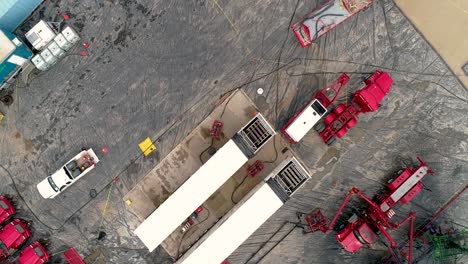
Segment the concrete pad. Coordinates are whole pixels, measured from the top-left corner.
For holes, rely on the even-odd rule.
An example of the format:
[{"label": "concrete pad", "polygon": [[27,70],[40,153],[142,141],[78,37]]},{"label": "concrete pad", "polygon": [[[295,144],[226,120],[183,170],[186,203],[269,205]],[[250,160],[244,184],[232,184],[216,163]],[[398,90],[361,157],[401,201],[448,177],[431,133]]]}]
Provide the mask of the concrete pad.
[{"label": "concrete pad", "polygon": [[465,86],[468,86],[468,75],[463,71],[463,67],[468,61],[468,34],[466,34],[466,25],[468,25],[468,1],[464,0],[447,0],[443,1],[437,0],[427,0],[423,2],[419,1],[401,0],[395,0],[398,6],[401,10],[424,36],[459,78]]},{"label": "concrete pad", "polygon": [[[212,145],[216,148],[221,147],[226,142],[246,123],[250,120],[256,111],[254,105],[243,92],[235,92],[221,104],[197,127],[177,146],[152,170],[131,190],[124,197],[124,201],[129,199],[133,202],[129,207],[137,215],[140,220],[146,219],[164,200],[190,177],[202,164],[202,162],[209,158],[206,149]],[[212,141],[209,132],[214,120],[221,120],[224,124],[223,131],[219,140]]]},{"label": "concrete pad", "polygon": [[[196,224],[187,231],[185,235],[179,229],[174,231],[162,244],[162,246],[168,254],[175,258],[182,255],[186,251],[197,241],[222,217],[228,213],[236,204],[262,181],[283,161],[295,155],[288,147],[288,143],[278,134],[259,151],[255,157],[250,160],[241,168],[202,205],[206,212],[202,212],[197,220]],[[257,160],[261,160],[265,167],[253,178],[247,175],[247,168]]]},{"label": "concrete pad", "polygon": [[[205,162],[210,158],[207,149],[211,146],[216,149],[220,148],[240,129],[248,122],[257,111],[255,106],[243,91],[238,91],[227,98],[197,127],[130,191],[124,196],[124,200],[130,199],[132,203],[128,206],[142,222],[173,192],[181,185]],[[272,138],[258,153],[241,168],[203,204],[204,210],[200,214],[194,225],[185,234],[179,229],[175,230],[161,245],[172,257],[176,258],[184,252],[202,236],[211,227],[251,190],[266,177],[284,160],[291,157],[293,153],[288,148],[288,144],[279,134]],[[220,140],[212,140],[209,132],[214,120],[220,120],[224,125]],[[265,168],[254,177],[247,176],[247,168],[257,160],[262,161]]]}]

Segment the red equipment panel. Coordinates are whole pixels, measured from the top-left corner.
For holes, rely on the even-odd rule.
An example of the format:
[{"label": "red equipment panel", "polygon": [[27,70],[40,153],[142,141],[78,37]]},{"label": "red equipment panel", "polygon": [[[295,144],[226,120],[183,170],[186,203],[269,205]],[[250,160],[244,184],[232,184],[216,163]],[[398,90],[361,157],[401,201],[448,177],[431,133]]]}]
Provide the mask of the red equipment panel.
[{"label": "red equipment panel", "polygon": [[86,264],[82,258],[80,256],[74,248],[69,248],[64,254],[65,259],[71,264]]},{"label": "red equipment panel", "polygon": [[319,230],[323,231],[321,232],[326,232],[327,230],[327,221],[324,215],[322,214],[320,209],[316,209],[313,211],[305,216],[305,220],[308,224],[310,231],[311,232],[315,232]]},{"label": "red equipment panel", "polygon": [[401,202],[404,204],[408,202],[414,198],[423,188],[423,186],[422,182],[418,182],[405,196],[400,199],[400,203]]},{"label": "red equipment panel", "polygon": [[386,186],[390,189],[389,190],[393,191],[395,190],[412,175],[413,171],[409,168],[405,168],[403,172],[395,179],[390,183]]},{"label": "red equipment panel", "polygon": [[378,241],[378,239],[379,239],[377,235],[370,227],[367,223],[363,223],[362,225],[357,228],[359,234],[364,241],[368,244],[372,244]]},{"label": "red equipment panel", "polygon": [[336,81],[327,87],[323,89],[322,89],[315,95],[314,99],[318,99],[322,105],[326,108],[328,108],[337,98],[343,87],[343,86],[347,84],[350,78],[346,73],[342,73]]},{"label": "red equipment panel", "polygon": [[0,225],[2,224],[15,213],[15,209],[11,203],[6,197],[2,196],[0,196]]},{"label": "red equipment panel", "polygon": [[195,211],[195,212],[193,213],[198,214],[204,210],[203,206],[199,206]]},{"label": "red equipment panel", "polygon": [[221,121],[215,120],[210,131],[210,136],[214,138],[219,138],[222,132],[223,124]]},{"label": "red equipment panel", "polygon": [[354,235],[353,230],[353,224],[349,223],[346,227],[335,236],[337,241],[341,244],[346,251],[351,252],[357,252],[364,244],[359,241]]},{"label": "red equipment panel", "polygon": [[254,177],[260,172],[264,169],[264,166],[260,160],[256,160],[253,164],[248,167],[247,171],[250,177]]}]

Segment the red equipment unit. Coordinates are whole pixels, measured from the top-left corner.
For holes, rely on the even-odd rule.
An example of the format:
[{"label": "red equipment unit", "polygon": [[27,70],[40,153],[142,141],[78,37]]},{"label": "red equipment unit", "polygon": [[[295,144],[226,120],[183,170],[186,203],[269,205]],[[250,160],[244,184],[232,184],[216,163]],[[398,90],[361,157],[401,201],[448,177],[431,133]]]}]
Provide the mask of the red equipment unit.
[{"label": "red equipment unit", "polygon": [[198,215],[198,214],[204,210],[203,206],[199,206],[195,211],[194,213]]},{"label": "red equipment unit", "polygon": [[264,169],[264,166],[260,160],[257,160],[253,163],[255,164],[250,165],[247,170],[248,174],[250,177],[254,177],[260,172]]},{"label": "red equipment unit", "polygon": [[222,131],[223,125],[223,123],[221,121],[215,120],[210,131],[210,135],[211,137],[219,139]]},{"label": "red equipment unit", "polygon": [[389,75],[385,72],[379,70],[375,72],[369,77],[365,81],[366,87],[354,93],[354,101],[360,108],[360,113],[372,112],[376,111],[380,105],[380,103],[383,99],[389,92],[392,85],[393,81]]},{"label": "red equipment unit", "polygon": [[15,209],[11,203],[6,197],[2,196],[0,196],[0,225],[1,225],[16,212]]},{"label": "red equipment unit", "polygon": [[357,123],[357,116],[361,113],[372,112],[377,110],[382,100],[390,90],[393,81],[387,73],[377,69],[369,78],[365,80],[366,87],[363,88],[357,91],[353,94],[353,101],[350,105],[340,104],[323,120],[326,125],[319,127],[318,131],[323,141],[329,145],[331,145],[336,139],[344,136],[348,130],[355,126]]},{"label": "red equipment unit", "polygon": [[74,248],[69,248],[64,254],[64,258],[69,262],[67,263],[74,264],[86,264],[84,261]]},{"label": "red equipment unit", "polygon": [[388,232],[388,230],[397,229],[406,222],[410,220],[410,247],[408,257],[411,263],[412,238],[414,221],[414,213],[410,213],[404,220],[399,223],[393,223],[390,219],[396,214],[392,209],[398,202],[407,203],[421,190],[422,186],[421,179],[429,173],[433,174],[432,170],[418,157],[420,164],[417,168],[408,167],[403,170],[396,179],[390,182],[387,186],[388,191],[383,195],[378,197],[375,202],[368,197],[355,187],[351,189],[332,220],[328,226],[326,223],[326,219],[318,208],[304,217],[298,216],[307,222],[307,227],[313,232],[320,230],[325,233],[332,229],[347,204],[353,195],[356,194],[366,201],[368,205],[366,212],[363,212],[361,216],[353,215],[343,229],[337,233],[336,238],[346,251],[351,252],[355,252],[364,246],[368,247],[379,240],[379,232],[391,243],[389,248],[392,252],[397,245]]},{"label": "red equipment unit", "polygon": [[313,41],[317,40],[328,32],[336,27],[351,17],[368,7],[374,0],[329,0],[309,13],[291,26],[294,33],[300,44],[303,48],[312,45]]},{"label": "red equipment unit", "polygon": [[346,85],[350,78],[346,73],[342,73],[336,81],[325,88],[318,91],[312,99],[308,102],[306,106],[298,110],[287,122],[281,129],[281,133],[286,137],[291,144],[295,144],[311,129],[315,126],[326,113],[329,106],[336,100],[344,85]]},{"label": "red equipment unit", "polygon": [[7,257],[22,245],[31,235],[30,231],[26,224],[22,220],[18,219],[14,219],[0,230],[0,260],[4,260]]},{"label": "red equipment unit", "polygon": [[42,264],[47,262],[50,258],[50,256],[47,251],[38,241],[34,241],[33,243],[21,251],[20,255],[16,262],[11,264]]}]

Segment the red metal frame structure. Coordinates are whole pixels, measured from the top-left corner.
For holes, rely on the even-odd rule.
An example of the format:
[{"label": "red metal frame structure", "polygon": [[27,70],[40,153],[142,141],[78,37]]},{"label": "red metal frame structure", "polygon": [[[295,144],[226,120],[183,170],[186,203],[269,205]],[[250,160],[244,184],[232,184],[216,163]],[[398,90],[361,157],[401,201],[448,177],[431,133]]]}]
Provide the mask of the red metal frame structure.
[{"label": "red metal frame structure", "polygon": [[353,93],[353,100],[349,105],[339,104],[324,120],[324,124],[319,124],[315,127],[324,142],[329,145],[333,144],[337,138],[341,138],[353,127],[357,124],[357,116],[361,113],[374,112],[379,108],[380,103],[390,90],[393,81],[388,73],[378,70],[365,80],[365,87]]},{"label": "red metal frame structure", "polygon": [[256,160],[254,163],[247,168],[247,172],[250,177],[254,177],[260,172],[264,169],[264,165],[263,164],[260,160]]},{"label": "red metal frame structure", "polygon": [[210,131],[210,135],[211,137],[219,139],[222,132],[223,124],[221,121],[217,120],[216,119],[213,123],[212,127]]},{"label": "red metal frame structure", "polygon": [[336,100],[342,89],[348,82],[350,78],[346,73],[342,73],[336,81],[325,88],[318,91],[315,95],[306,105],[306,106],[298,110],[288,121],[281,129],[281,133],[286,137],[291,144],[297,143],[286,131],[296,120],[304,111],[306,109],[311,106],[316,99],[324,108],[328,108]]},{"label": "red metal frame structure", "polygon": [[[422,226],[420,227],[416,233],[414,233],[406,243],[399,247],[401,251],[404,247],[409,246],[409,253],[413,252],[412,251],[412,243],[413,239],[417,239],[418,238],[425,232],[427,227],[433,223],[446,209],[450,206],[468,189],[468,185],[456,194],[436,212],[434,216],[430,219]],[[390,262],[395,256],[392,255],[385,263],[385,264]],[[411,256],[410,253],[409,256]]]},{"label": "red metal frame structure", "polygon": [[9,200],[5,197],[0,195],[0,225],[1,225],[16,212],[14,207]]},{"label": "red metal frame structure", "polygon": [[[371,5],[374,0],[329,0],[312,11],[291,26],[294,33],[300,44],[303,48],[312,45],[313,41],[315,41],[350,18]],[[312,36],[310,31],[314,32]]]},{"label": "red metal frame structure", "polygon": [[403,170],[396,179],[390,181],[387,187],[388,191],[383,195],[377,197],[376,201],[372,200],[355,187],[351,189],[330,223],[327,226],[325,217],[318,208],[308,215],[298,213],[298,217],[307,222],[306,226],[310,231],[304,233],[314,232],[319,230],[325,233],[329,232],[335,225],[342,212],[352,197],[355,193],[368,203],[367,210],[360,217],[353,215],[348,221],[345,227],[335,235],[336,239],[343,247],[347,252],[355,252],[364,246],[369,247],[379,239],[378,233],[382,234],[390,244],[389,248],[392,252],[397,246],[397,244],[388,232],[388,230],[397,229],[409,220],[410,222],[409,240],[410,246],[408,257],[411,263],[414,220],[414,213],[412,212],[399,223],[395,223],[390,220],[396,213],[391,209],[399,202],[407,203],[417,195],[422,189],[421,179],[428,174],[433,174],[432,170],[418,157],[420,164],[417,168],[408,167]]}]

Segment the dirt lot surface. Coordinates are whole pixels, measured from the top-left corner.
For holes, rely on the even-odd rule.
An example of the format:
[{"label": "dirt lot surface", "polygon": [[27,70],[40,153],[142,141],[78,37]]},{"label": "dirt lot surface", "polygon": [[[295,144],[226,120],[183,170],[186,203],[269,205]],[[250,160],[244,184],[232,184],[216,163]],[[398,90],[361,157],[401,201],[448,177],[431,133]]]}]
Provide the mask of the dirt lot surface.
[{"label": "dirt lot surface", "polygon": [[464,0],[448,0],[444,1],[434,0],[427,0],[423,3],[419,1],[401,0],[395,0],[398,6],[441,56],[451,69],[460,79],[467,88],[468,84],[468,72],[463,72],[463,66],[468,63],[468,34],[466,34],[466,25],[468,25],[468,1]]},{"label": "dirt lot surface", "polygon": [[[370,196],[382,188],[388,179],[404,165],[420,155],[437,174],[424,179],[425,189],[409,204],[397,208],[397,220],[410,210],[416,211],[418,225],[428,219],[455,193],[467,185],[468,161],[468,91],[391,0],[380,0],[319,40],[315,46],[302,50],[289,26],[324,1],[286,0],[238,1],[190,0],[81,0],[44,1],[44,7],[32,18],[53,21],[56,13],[70,13],[69,23],[79,31],[83,42],[90,42],[87,57],[72,55],[66,57],[45,73],[31,73],[28,85],[20,83],[14,95],[17,101],[10,107],[0,105],[5,117],[0,126],[0,193],[18,196],[19,217],[33,221],[34,239],[50,238],[49,251],[54,254],[52,263],[64,263],[61,252],[69,246],[74,246],[89,263],[172,263],[170,257],[161,247],[150,254],[131,229],[139,219],[125,206],[123,197],[209,115],[222,95],[237,88],[242,89],[277,130],[320,89],[335,80],[343,70],[352,77],[338,101],[345,102],[352,92],[363,87],[363,79],[377,69],[383,69],[393,77],[394,85],[378,111],[361,116],[357,125],[333,147],[327,147],[313,131],[292,148],[317,177],[323,180],[309,182],[238,249],[228,258],[233,263],[377,263],[389,255],[382,247],[349,255],[334,240],[334,232],[305,235],[287,225],[270,240],[271,235],[288,220],[295,220],[295,211],[309,211],[317,207],[325,208],[326,217],[333,216],[350,188],[355,185]],[[99,166],[53,200],[43,200],[36,189],[36,184],[52,173],[77,153],[83,147],[94,147],[101,160]],[[440,217],[437,223],[445,228],[467,226],[466,194]],[[159,148],[146,158],[141,153],[137,144],[149,136]],[[418,240],[414,254],[424,263],[431,263],[431,249]],[[400,244],[406,240],[406,228],[392,233]],[[84,48],[78,44],[69,54],[80,53]],[[99,231],[105,231],[107,235],[102,241],[96,239]],[[262,96],[255,93],[259,87],[264,89]],[[92,199],[93,189],[98,195]]]}]

